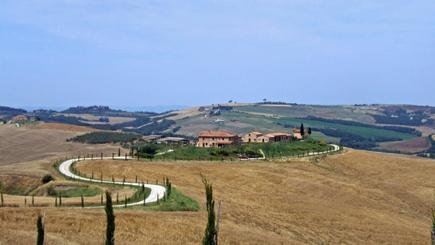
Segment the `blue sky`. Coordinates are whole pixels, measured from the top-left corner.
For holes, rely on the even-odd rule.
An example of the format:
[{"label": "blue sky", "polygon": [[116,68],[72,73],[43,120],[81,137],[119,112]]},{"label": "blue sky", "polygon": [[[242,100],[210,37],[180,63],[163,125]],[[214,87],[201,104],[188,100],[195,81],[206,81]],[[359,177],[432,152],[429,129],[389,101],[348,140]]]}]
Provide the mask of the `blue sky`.
[{"label": "blue sky", "polygon": [[0,0],[0,104],[12,106],[50,106],[54,107],[101,104],[123,107],[167,105],[196,105],[216,103],[232,100],[243,102],[258,101],[262,99],[302,103],[323,104],[384,103],[435,104],[435,0],[410,1],[398,0],[211,0],[140,0],[36,0],[30,1]]}]

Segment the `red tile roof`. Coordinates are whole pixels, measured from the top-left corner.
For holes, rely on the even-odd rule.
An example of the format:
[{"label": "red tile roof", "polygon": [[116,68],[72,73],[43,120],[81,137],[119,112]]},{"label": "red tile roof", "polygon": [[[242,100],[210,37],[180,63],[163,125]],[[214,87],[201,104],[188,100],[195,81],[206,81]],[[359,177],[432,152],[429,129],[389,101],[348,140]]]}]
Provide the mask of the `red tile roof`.
[{"label": "red tile roof", "polygon": [[291,134],[287,133],[276,132],[274,133],[269,133],[264,136],[271,137],[284,136],[291,137]]}]

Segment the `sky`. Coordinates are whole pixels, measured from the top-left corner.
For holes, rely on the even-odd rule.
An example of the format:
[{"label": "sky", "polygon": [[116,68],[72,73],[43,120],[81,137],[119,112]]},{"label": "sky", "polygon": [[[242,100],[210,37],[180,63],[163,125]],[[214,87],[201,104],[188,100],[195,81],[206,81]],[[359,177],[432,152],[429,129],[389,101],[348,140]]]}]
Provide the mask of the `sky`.
[{"label": "sky", "polygon": [[435,105],[435,0],[408,1],[398,0],[182,0],[0,0],[0,105],[23,107],[63,107],[79,105],[108,105],[117,107],[172,106],[188,106],[221,103],[231,100],[239,102],[253,102],[266,100],[314,104],[340,104],[375,103]]}]

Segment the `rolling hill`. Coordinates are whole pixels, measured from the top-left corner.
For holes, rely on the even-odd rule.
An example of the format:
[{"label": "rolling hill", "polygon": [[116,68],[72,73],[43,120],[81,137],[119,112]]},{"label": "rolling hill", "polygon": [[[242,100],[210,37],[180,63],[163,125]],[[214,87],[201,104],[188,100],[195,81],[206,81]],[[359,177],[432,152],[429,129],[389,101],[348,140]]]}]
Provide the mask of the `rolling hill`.
[{"label": "rolling hill", "polygon": [[287,132],[301,124],[312,129],[312,138],[329,142],[338,143],[351,148],[412,154],[424,153],[432,147],[430,137],[435,134],[435,107],[410,105],[311,105],[277,102],[262,102],[260,103],[230,103],[195,107],[163,113],[143,112],[130,112],[112,109],[106,106],[74,107],[62,111],[42,110],[36,110],[32,112],[6,107],[5,111],[0,109],[0,117],[6,118],[12,115],[25,114],[36,117],[42,121],[56,123],[64,123],[104,130],[122,131],[144,135],[159,134],[175,136],[195,137],[201,130],[227,130],[242,134],[255,130],[265,132],[282,131]]}]

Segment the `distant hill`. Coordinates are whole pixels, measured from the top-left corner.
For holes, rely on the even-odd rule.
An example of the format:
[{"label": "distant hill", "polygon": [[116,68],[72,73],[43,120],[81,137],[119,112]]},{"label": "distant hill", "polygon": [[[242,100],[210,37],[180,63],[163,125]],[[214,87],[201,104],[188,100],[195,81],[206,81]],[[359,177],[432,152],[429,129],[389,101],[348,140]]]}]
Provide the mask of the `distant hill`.
[{"label": "distant hill", "polygon": [[[171,119],[177,122],[165,131],[169,132],[174,131],[179,135],[196,136],[201,130],[227,130],[242,134],[252,131],[270,132],[275,131],[287,132],[303,123],[305,127],[311,127],[313,131],[312,138],[341,144],[352,148],[398,152],[402,152],[404,146],[409,146],[415,153],[415,149],[425,150],[430,144],[422,144],[421,140],[417,141],[416,138],[422,138],[428,142],[428,136],[435,133],[435,108],[430,106],[362,104],[356,105],[310,105],[280,102],[263,102],[259,103],[229,103],[217,105],[202,106],[173,112],[167,115],[167,119]],[[393,144],[387,146],[382,142],[406,142],[398,148],[391,147],[399,144]]]},{"label": "distant hill", "polygon": [[87,114],[103,116],[133,116],[137,115],[144,116],[151,116],[156,115],[159,113],[151,112],[131,112],[120,110],[113,109],[107,106],[90,106],[88,107],[79,106],[75,107],[72,107],[62,111],[59,113],[72,114]]},{"label": "distant hill", "polygon": [[4,106],[0,106],[0,118],[4,119],[8,119],[14,116],[22,114],[26,114],[27,112],[26,110],[22,109],[13,108]]}]

